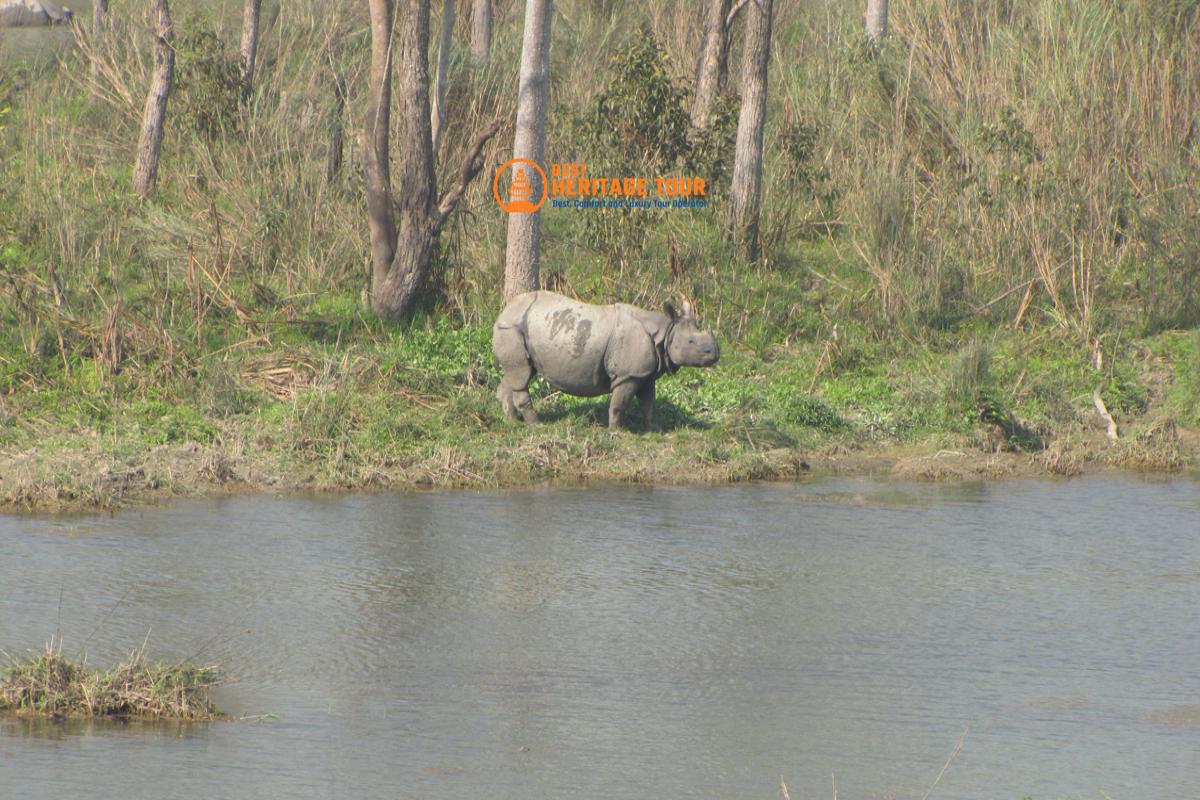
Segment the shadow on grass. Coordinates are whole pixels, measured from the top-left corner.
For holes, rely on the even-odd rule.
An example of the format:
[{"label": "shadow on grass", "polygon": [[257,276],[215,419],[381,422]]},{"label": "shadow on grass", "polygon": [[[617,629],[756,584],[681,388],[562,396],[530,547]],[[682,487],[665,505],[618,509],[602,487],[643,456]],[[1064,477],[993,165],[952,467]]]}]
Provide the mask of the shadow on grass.
[{"label": "shadow on grass", "polygon": [[[604,427],[608,426],[609,399],[607,395],[595,398],[575,398],[554,393],[540,398],[534,397],[534,403],[542,422],[553,422],[566,419],[578,419]],[[712,424],[689,413],[669,400],[659,398],[656,403],[655,416],[658,432],[669,432],[681,429],[708,430]],[[636,398],[625,410],[623,418],[626,427],[635,432],[649,432],[644,424]]]}]

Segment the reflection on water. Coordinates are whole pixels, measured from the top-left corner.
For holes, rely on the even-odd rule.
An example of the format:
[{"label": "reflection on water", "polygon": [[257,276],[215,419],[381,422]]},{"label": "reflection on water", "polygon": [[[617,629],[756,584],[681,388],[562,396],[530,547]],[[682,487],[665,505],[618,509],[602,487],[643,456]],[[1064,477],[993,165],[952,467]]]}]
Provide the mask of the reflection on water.
[{"label": "reflection on water", "polygon": [[299,499],[247,498],[68,520],[0,518],[0,646],[33,649],[60,628],[68,654],[86,642],[90,661],[108,663],[149,636],[153,653],[224,662],[236,679],[217,699],[233,715],[272,714],[264,720],[188,727],[0,721],[0,784],[16,796],[291,797],[774,797],[782,774],[795,797],[828,798],[834,773],[840,797],[922,797],[965,729],[963,744],[934,798],[1097,796],[1167,798],[1200,783],[1195,703],[1200,694],[1200,552],[1195,523],[1200,484],[1090,479],[951,487],[841,480],[798,485],[553,490]]},{"label": "reflection on water", "polygon": [[176,721],[153,721],[130,719],[53,719],[15,715],[0,716],[0,734],[9,738],[34,738],[51,741],[60,741],[79,736],[102,736],[107,737],[136,736],[163,736],[175,738],[187,736],[203,735],[210,723],[187,724]]}]

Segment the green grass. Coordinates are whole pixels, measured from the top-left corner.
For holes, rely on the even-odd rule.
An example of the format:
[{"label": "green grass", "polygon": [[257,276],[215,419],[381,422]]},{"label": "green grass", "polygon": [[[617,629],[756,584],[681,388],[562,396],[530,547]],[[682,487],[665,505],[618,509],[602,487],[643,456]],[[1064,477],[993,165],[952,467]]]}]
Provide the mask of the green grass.
[{"label": "green grass", "polygon": [[[775,50],[770,77],[761,262],[747,264],[725,228],[729,152],[723,128],[695,143],[680,135],[678,103],[686,101],[699,22],[688,2],[613,3],[605,14],[581,0],[559,7],[578,35],[556,25],[549,155],[631,174],[706,173],[712,180],[711,208],[630,218],[562,210],[544,214],[542,285],[595,302],[623,301],[651,306],[690,297],[721,340],[723,360],[715,371],[685,370],[659,383],[659,415],[671,440],[705,476],[762,474],[761,454],[779,449],[981,445],[987,416],[1050,431],[1052,440],[1083,441],[1090,433],[1094,389],[1133,436],[1166,418],[1183,430],[1200,425],[1199,258],[1200,157],[1187,134],[1200,100],[1160,65],[1197,60],[1194,14],[1154,14],[1145,3],[1092,4],[1061,0],[1028,7],[938,2],[893,8],[892,36],[880,54],[861,48],[861,9],[849,0],[778,4]],[[645,474],[642,451],[667,449],[657,433],[613,445],[604,434],[605,402],[538,393],[545,426],[533,432],[502,418],[492,394],[499,374],[490,351],[490,324],[501,304],[505,219],[480,179],[444,230],[437,264],[412,321],[386,326],[363,309],[368,257],[362,182],[352,147],[341,176],[327,185],[324,170],[335,70],[348,76],[352,96],[346,124],[360,124],[367,53],[365,10],[297,6],[264,36],[258,85],[244,102],[228,81],[238,19],[215,20],[211,6],[176,8],[183,49],[156,196],[143,204],[130,191],[130,154],[145,89],[149,39],[140,18],[115,9],[129,35],[63,53],[61,62],[9,69],[0,81],[0,446],[5,502],[28,504],[43,491],[105,504],[124,491],[88,477],[97,470],[143,469],[156,453],[189,449],[205,454],[195,468],[223,475],[249,457],[259,469],[337,486],[466,480],[493,483],[541,479],[603,460],[605,476]],[[511,114],[521,27],[516,11],[498,24],[491,68],[481,72],[456,59],[449,88],[447,139],[438,166],[445,185],[478,128]],[[625,108],[656,107],[613,132],[600,100]],[[484,155],[498,163],[508,157],[508,128]],[[626,144],[640,136],[671,145],[649,155]],[[221,30],[226,54],[205,45]]]}]

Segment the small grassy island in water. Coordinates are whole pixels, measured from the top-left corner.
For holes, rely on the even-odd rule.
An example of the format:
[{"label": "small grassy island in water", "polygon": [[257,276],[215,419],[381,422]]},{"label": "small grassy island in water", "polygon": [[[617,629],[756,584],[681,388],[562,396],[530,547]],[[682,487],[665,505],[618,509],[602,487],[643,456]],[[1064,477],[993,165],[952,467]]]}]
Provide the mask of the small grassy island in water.
[{"label": "small grassy island in water", "polygon": [[219,668],[184,662],[170,664],[148,662],[143,648],[136,649],[121,663],[106,671],[95,669],[62,655],[61,643],[50,642],[44,651],[21,658],[12,658],[0,675],[0,712],[60,718],[86,718],[107,717],[203,721],[226,718],[209,700],[208,691],[222,681]]}]

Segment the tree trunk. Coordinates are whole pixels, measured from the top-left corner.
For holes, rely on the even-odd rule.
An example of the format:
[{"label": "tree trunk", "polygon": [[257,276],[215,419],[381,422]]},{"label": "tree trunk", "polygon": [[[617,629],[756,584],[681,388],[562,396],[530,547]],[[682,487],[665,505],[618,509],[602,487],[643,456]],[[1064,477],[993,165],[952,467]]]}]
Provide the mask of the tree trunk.
[{"label": "tree trunk", "polygon": [[329,121],[329,130],[330,140],[327,158],[326,180],[331,186],[339,177],[343,160],[344,112],[347,99],[347,87],[345,75],[338,72],[334,77],[334,102]]},{"label": "tree trunk", "polygon": [[399,177],[400,193],[392,199],[398,215],[394,250],[384,278],[375,282],[373,289],[373,306],[377,314],[386,318],[404,317],[431,263],[437,232],[433,224],[437,198],[431,132],[428,63],[430,0],[406,0],[407,10],[399,17],[395,48],[398,68],[398,140],[400,144]]},{"label": "tree trunk", "polygon": [[[391,43],[392,0],[369,0],[372,38],[370,93],[363,147],[369,224],[372,244],[372,307],[378,316],[392,320],[406,315],[433,262],[441,227],[461,199],[468,184],[483,167],[482,149],[500,127],[499,119],[477,139],[462,166],[456,185],[439,199],[434,169],[427,60],[429,35],[430,0],[407,0],[396,48]],[[389,130],[391,87],[391,52],[398,53],[400,90],[398,108],[399,134],[403,155],[400,164],[401,195],[392,200],[389,169]]]},{"label": "tree trunk", "polygon": [[436,87],[431,118],[432,134],[432,150],[436,159],[446,119],[446,91],[453,31],[455,19],[455,0],[443,0],[443,9],[436,77]]},{"label": "tree trunk", "polygon": [[371,47],[368,106],[365,118],[364,142],[362,146],[366,195],[373,267],[372,286],[377,287],[383,284],[391,267],[396,241],[396,231],[391,202],[389,139],[392,67],[391,60],[392,0],[369,0]]},{"label": "tree trunk", "polygon": [[493,16],[492,0],[474,0],[473,8],[471,50],[473,63],[479,67],[488,65],[492,38]]},{"label": "tree trunk", "polygon": [[142,128],[140,133],[133,179],[133,189],[144,200],[155,188],[165,118],[172,81],[174,64],[173,33],[167,0],[151,0],[151,11],[155,18],[155,33],[156,41],[151,84],[145,103]]},{"label": "tree trunk", "polygon": [[241,78],[243,89],[246,95],[250,94],[252,88],[258,40],[261,0],[244,0],[243,26],[241,44]]},{"label": "tree trunk", "polygon": [[772,19],[772,0],[752,0],[746,8],[746,24],[741,81],[741,103],[737,131],[735,157],[731,190],[731,203],[734,224],[745,248],[748,259],[755,262],[760,256],[759,226],[762,174],[763,134],[766,110],[768,70]]},{"label": "tree trunk", "polygon": [[709,0],[706,25],[702,47],[697,66],[694,95],[691,113],[691,123],[694,128],[703,130],[709,126],[709,116],[719,88],[724,83],[727,66],[727,40],[726,17],[729,13],[731,0]]},{"label": "tree trunk", "polygon": [[[552,0],[527,0],[526,4],[513,157],[528,159],[542,165],[545,159],[545,133],[549,83],[549,59],[552,12]],[[540,235],[540,210],[532,213],[510,212],[508,222],[505,279],[505,301],[539,287]],[[543,190],[542,177],[534,170],[526,170],[532,184],[532,198],[540,198]]]},{"label": "tree trunk", "polygon": [[[105,37],[109,23],[108,10],[108,0],[95,0],[93,7],[92,34],[94,42],[94,47],[98,50],[106,50],[109,46],[109,37]],[[93,78],[99,77],[100,72],[98,59],[93,56],[90,60],[90,71]]]},{"label": "tree trunk", "polygon": [[886,35],[887,31],[888,0],[867,0],[867,8],[865,16],[865,32],[869,42],[878,45]]},{"label": "tree trunk", "polygon": [[107,22],[107,18],[109,7],[108,0],[95,0],[93,7],[93,23],[92,28],[93,34],[97,34],[103,29]]}]

